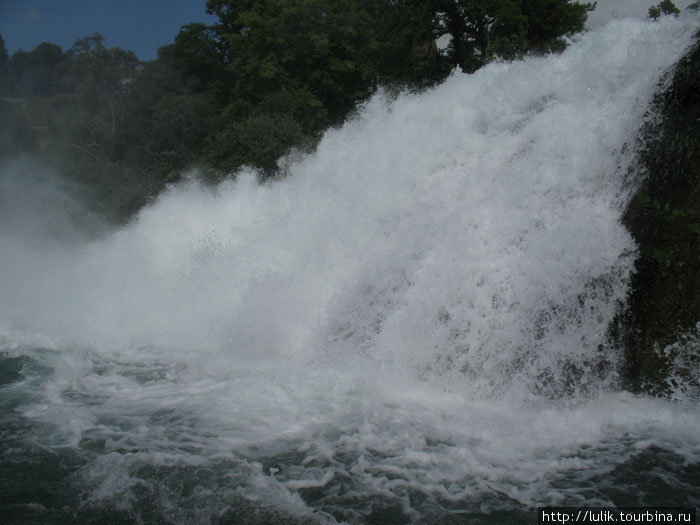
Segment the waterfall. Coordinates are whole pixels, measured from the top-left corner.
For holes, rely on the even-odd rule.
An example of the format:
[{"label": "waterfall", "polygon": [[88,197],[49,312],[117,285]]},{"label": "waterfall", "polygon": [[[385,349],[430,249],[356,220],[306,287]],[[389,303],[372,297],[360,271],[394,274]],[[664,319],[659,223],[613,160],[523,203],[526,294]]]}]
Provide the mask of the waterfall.
[{"label": "waterfall", "polygon": [[[15,449],[6,449],[3,461],[30,461],[36,447],[72,458],[64,476],[83,512],[116,511],[131,519],[221,521],[350,522],[439,522],[449,517],[506,512],[512,521],[539,505],[625,503],[616,485],[636,482],[644,461],[653,456],[671,495],[698,481],[685,466],[700,462],[700,419],[697,406],[635,396],[618,389],[619,351],[607,341],[608,327],[627,291],[637,248],[620,220],[635,186],[635,147],[653,97],[695,38],[698,17],[687,15],[658,22],[619,20],[575,38],[564,54],[492,63],[470,76],[455,71],[442,85],[422,93],[372,97],[343,127],[328,131],[313,155],[286,158],[287,177],[262,186],[251,171],[213,188],[191,181],[172,187],[124,227],[96,238],[78,233],[66,215],[78,206],[63,188],[52,187],[46,199],[65,204],[45,213],[17,204],[0,222],[0,353],[7,379],[0,388]],[[19,160],[2,166],[6,202],[20,202],[34,191],[25,181],[37,165]],[[618,465],[632,472],[621,480]]]}]

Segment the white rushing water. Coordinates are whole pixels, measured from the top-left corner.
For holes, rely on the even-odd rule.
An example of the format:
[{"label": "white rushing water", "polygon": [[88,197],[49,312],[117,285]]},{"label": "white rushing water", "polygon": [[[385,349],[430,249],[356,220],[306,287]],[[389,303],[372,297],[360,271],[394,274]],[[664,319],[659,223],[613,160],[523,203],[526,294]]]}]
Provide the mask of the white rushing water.
[{"label": "white rushing water", "polygon": [[[28,396],[18,409],[22,417],[44,426],[37,439],[47,447],[99,445],[100,452],[71,478],[86,491],[85,501],[131,506],[135,491],[159,484],[142,470],[192,467],[225,470],[195,490],[208,504],[196,514],[191,497],[161,491],[160,498],[174,522],[184,518],[183,505],[203,520],[227,510],[232,497],[318,521],[365,520],[352,498],[391,501],[410,519],[421,521],[441,509],[489,511],[568,503],[611,504],[593,481],[651,446],[673,451],[687,463],[700,462],[700,412],[692,402],[647,399],[616,390],[619,355],[605,339],[608,326],[626,293],[635,255],[634,241],[619,221],[635,180],[629,173],[638,132],[660,83],[693,41],[699,19],[690,15],[657,22],[621,20],[579,37],[563,55],[490,65],[472,75],[455,73],[439,88],[391,101],[377,95],[340,129],[328,132],[314,155],[290,163],[290,177],[261,187],[251,173],[213,189],[190,183],[172,188],[124,228],[93,241],[55,236],[49,227],[32,225],[36,210],[17,211],[0,226],[0,350],[12,357],[27,355],[51,370],[13,385],[13,394]],[[5,165],[6,178],[22,166]],[[46,215],[57,229],[57,214]]]}]

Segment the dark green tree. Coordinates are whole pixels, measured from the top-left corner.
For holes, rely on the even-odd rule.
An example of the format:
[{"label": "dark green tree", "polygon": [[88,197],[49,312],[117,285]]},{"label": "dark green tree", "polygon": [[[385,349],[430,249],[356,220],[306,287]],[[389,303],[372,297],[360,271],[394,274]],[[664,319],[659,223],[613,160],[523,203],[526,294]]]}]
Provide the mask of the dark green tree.
[{"label": "dark green tree", "polygon": [[[509,48],[513,46],[517,49],[523,47],[526,25],[526,20],[520,9],[509,0],[447,0],[434,2],[442,22],[436,29],[437,36],[450,35],[451,41],[448,50],[452,63],[467,71],[473,71],[488,61],[493,53],[495,43],[499,41],[496,47]],[[511,42],[503,42],[509,38]]]},{"label": "dark green tree", "polygon": [[303,146],[308,140],[299,123],[288,114],[255,114],[242,121],[233,123],[207,140],[206,159],[209,165],[217,170],[219,174],[227,174],[245,165],[259,169],[263,178],[269,177],[277,173],[278,167],[277,163],[279,158],[293,148]]},{"label": "dark green tree", "polygon": [[596,2],[582,3],[570,0],[523,0],[522,5],[523,14],[527,17],[527,49],[535,51],[563,50],[563,43],[560,37],[583,31],[589,12],[595,9]]},{"label": "dark green tree", "polygon": [[648,11],[648,17],[654,20],[658,19],[662,15],[668,15],[673,14],[677,16],[680,14],[680,10],[677,7],[672,0],[663,0],[659,4],[650,7]]},{"label": "dark green tree", "polygon": [[528,51],[549,51],[562,47],[561,37],[582,30],[587,18],[587,12],[594,8],[595,4],[573,2],[569,0],[433,0],[432,7],[439,22],[435,28],[434,36],[450,35],[451,41],[447,52],[453,65],[460,65],[464,70],[472,71],[482,66],[494,57],[513,58]]},{"label": "dark green tree", "polygon": [[132,51],[128,51],[117,47],[110,48],[104,47],[104,38],[100,33],[95,34],[76,40],[73,45],[66,53],[66,60],[62,63],[61,80],[61,91],[71,93],[79,90],[92,89],[100,92],[109,93],[121,90],[125,81],[135,76],[135,70],[139,65],[139,61]]},{"label": "dark green tree", "polygon": [[104,36],[99,33],[95,33],[75,40],[72,46],[67,53],[70,56],[85,54],[88,54],[97,49],[104,48]]},{"label": "dark green tree", "polygon": [[379,84],[396,84],[398,88],[414,85],[422,86],[443,78],[449,73],[451,66],[443,55],[439,51],[436,44],[436,28],[439,22],[431,2],[418,2],[414,0],[363,0],[363,4],[369,16],[369,31],[373,33],[376,44],[372,49],[372,59],[376,67]]},{"label": "dark green tree", "polygon": [[5,44],[3,37],[0,34],[0,96],[8,95],[9,65],[9,56]]},{"label": "dark green tree", "polygon": [[0,67],[2,66],[6,66],[9,60],[9,56],[6,48],[4,39],[1,34],[0,37]]},{"label": "dark green tree", "polygon": [[57,89],[57,69],[64,59],[63,49],[53,43],[39,43],[31,52],[26,52],[21,49],[14,53],[9,61],[9,78],[12,94],[19,97],[49,96],[55,93]]},{"label": "dark green tree", "polygon": [[162,180],[172,180],[198,158],[204,145],[204,140],[216,127],[214,120],[221,108],[212,94],[206,91],[194,92],[187,88],[187,80],[177,71],[169,67],[167,63],[158,60],[147,64],[139,77],[135,80],[128,102],[128,111],[125,125],[127,130],[121,150],[126,155],[137,158],[139,164],[148,170],[150,174]]},{"label": "dark green tree", "polygon": [[659,4],[662,14],[668,15],[672,14],[677,16],[680,14],[680,10],[677,7],[672,0],[664,0]]},{"label": "dark green tree", "polygon": [[96,34],[77,40],[67,52],[59,70],[61,96],[52,100],[56,145],[61,150],[67,149],[77,156],[83,157],[90,162],[101,164],[118,161],[117,148],[125,133],[124,123],[126,101],[130,92],[130,86],[137,74],[138,60],[132,52],[116,48],[105,48],[103,35]]},{"label": "dark green tree", "polygon": [[269,93],[282,93],[293,103],[293,115],[307,130],[318,129],[325,124],[339,122],[356,103],[372,91],[376,82],[376,69],[372,59],[372,50],[375,45],[366,11],[356,2],[338,2],[330,0],[208,0],[207,11],[220,19],[214,29],[218,39],[220,56],[233,76],[235,97],[244,100],[255,106],[264,101]]},{"label": "dark green tree", "polygon": [[212,90],[213,83],[227,85],[232,82],[233,77],[225,68],[225,55],[222,51],[221,45],[213,28],[200,23],[192,23],[182,27],[175,39],[175,43],[168,49],[163,49],[160,58],[168,60],[176,69],[182,73],[189,84],[196,91]]},{"label": "dark green tree", "polygon": [[23,153],[35,150],[37,145],[36,136],[29,126],[25,115],[22,111],[21,106],[8,100],[0,99],[0,129],[0,159],[11,158]]}]

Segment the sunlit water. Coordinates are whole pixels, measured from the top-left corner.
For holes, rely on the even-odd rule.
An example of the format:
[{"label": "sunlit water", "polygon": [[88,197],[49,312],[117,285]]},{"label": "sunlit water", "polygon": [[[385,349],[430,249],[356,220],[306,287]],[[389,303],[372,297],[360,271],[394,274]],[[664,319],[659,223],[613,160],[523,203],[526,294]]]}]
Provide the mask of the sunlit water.
[{"label": "sunlit water", "polygon": [[[171,189],[125,228],[87,241],[69,228],[79,209],[63,190],[45,182],[25,188],[34,165],[20,161],[3,166],[5,204],[30,196],[33,204],[5,209],[0,226],[0,509],[5,520],[42,522],[303,523],[532,523],[538,505],[700,505],[700,413],[695,392],[678,383],[672,401],[636,396],[619,389],[619,353],[605,338],[609,324],[626,293],[637,247],[619,220],[635,183],[633,165],[639,127],[650,117],[649,104],[699,30],[696,16],[652,22],[623,20],[581,37],[563,55],[489,66],[472,75],[455,74],[435,90],[390,101],[377,95],[344,128],[328,133],[314,156],[289,161],[289,177],[261,187],[250,173],[212,190],[190,182]],[[698,341],[689,336],[680,342],[697,353]]]}]

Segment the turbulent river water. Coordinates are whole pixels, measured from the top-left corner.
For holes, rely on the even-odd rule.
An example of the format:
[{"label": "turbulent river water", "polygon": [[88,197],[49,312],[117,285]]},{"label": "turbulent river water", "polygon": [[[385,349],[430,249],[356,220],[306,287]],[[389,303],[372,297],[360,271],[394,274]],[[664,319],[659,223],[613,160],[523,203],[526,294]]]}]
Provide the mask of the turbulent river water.
[{"label": "turbulent river water", "polygon": [[[649,105],[700,28],[698,16],[686,15],[657,22],[620,20],[578,37],[563,55],[491,64],[471,76],[455,72],[444,84],[425,93],[373,98],[342,128],[328,132],[314,155],[288,160],[289,177],[261,186],[250,172],[212,189],[192,182],[173,187],[124,228],[94,237],[85,236],[70,225],[89,222],[66,190],[37,175],[35,165],[21,160],[2,166],[4,209],[0,217],[0,521],[55,523],[533,523],[540,505],[700,505],[700,410],[696,396],[680,383],[669,400],[632,395],[619,387],[620,354],[607,340],[607,328],[626,292],[637,249],[620,218],[636,182],[633,166],[641,125],[654,117]],[[698,341],[686,339],[687,352],[698,352]]]}]

